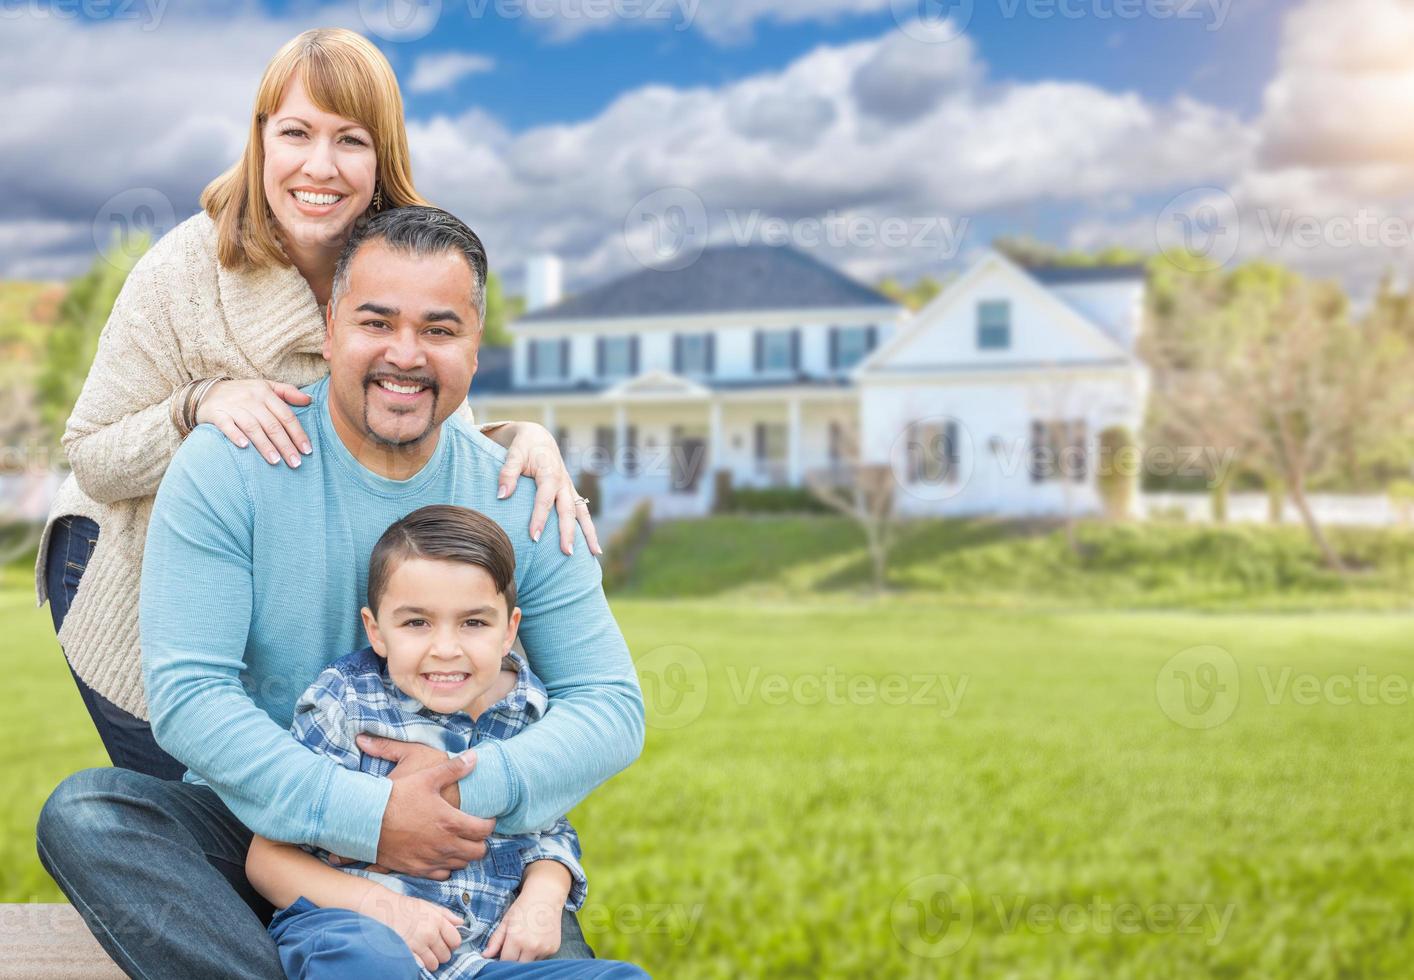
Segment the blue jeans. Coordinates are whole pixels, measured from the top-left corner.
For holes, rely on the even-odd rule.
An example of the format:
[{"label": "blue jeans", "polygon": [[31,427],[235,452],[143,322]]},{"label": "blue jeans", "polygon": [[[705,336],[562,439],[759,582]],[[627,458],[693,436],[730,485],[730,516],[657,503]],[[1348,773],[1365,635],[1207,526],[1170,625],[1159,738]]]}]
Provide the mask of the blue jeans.
[{"label": "blue jeans", "polygon": [[[39,815],[36,846],[42,864],[74,906],[110,957],[132,977],[182,979],[215,977],[284,979],[285,971],[267,926],[276,910],[248,883],[244,864],[252,836],[210,787],[162,779],[120,768],[84,769],[66,778],[51,795]],[[562,944],[554,960],[593,960],[575,915],[566,911],[562,920]]]},{"label": "blue jeans", "polygon": [[[88,686],[69,666],[69,670],[112,763],[116,766],[166,779],[180,779],[186,768],[158,746],[148,723],[118,707]],[[52,621],[57,634],[71,606],[99,536],[99,526],[89,518],[71,515],[58,518],[51,531],[46,558],[45,575]]]},{"label": "blue jeans", "polygon": [[[385,980],[417,980],[422,972],[402,938],[384,923],[351,910],[319,907],[302,897],[274,917],[269,930],[276,943],[287,977],[291,980],[338,980],[367,977]],[[648,975],[638,967],[619,961],[599,960],[575,962],[553,959],[527,963],[490,961],[477,976],[481,978],[506,977],[552,980],[595,978],[602,980],[644,980]]]}]

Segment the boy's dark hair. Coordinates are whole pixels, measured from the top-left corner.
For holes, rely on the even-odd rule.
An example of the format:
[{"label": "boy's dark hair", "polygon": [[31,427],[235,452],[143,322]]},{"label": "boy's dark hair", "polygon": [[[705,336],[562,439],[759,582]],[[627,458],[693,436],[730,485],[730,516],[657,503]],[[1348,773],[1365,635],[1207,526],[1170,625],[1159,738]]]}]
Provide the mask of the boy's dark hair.
[{"label": "boy's dark hair", "polygon": [[483,324],[486,316],[486,285],[488,273],[488,258],[483,244],[474,231],[449,212],[430,206],[410,205],[381,211],[366,221],[358,221],[346,241],[335,268],[331,299],[335,305],[348,286],[349,266],[360,247],[374,241],[384,241],[390,248],[419,257],[454,252],[463,255],[473,274],[472,302]]},{"label": "boy's dark hair", "polygon": [[455,562],[480,567],[490,576],[497,592],[504,596],[508,613],[516,606],[515,561],[513,546],[502,528],[483,514],[465,507],[450,505],[429,505],[415,510],[389,526],[374,547],[370,561],[367,591],[368,606],[377,616],[378,606],[392,573],[405,561],[418,558]]}]

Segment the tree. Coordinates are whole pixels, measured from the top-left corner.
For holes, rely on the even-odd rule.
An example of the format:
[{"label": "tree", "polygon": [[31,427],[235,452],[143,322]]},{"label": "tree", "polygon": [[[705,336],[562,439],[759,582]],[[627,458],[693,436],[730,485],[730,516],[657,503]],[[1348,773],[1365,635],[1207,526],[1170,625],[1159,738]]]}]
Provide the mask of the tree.
[{"label": "tree", "polygon": [[486,286],[486,314],[482,341],[483,345],[493,347],[509,347],[512,342],[511,337],[505,325],[522,313],[523,303],[519,297],[505,298],[499,277],[493,272],[488,272]]},{"label": "tree", "polygon": [[1409,345],[1399,332],[1378,321],[1358,324],[1351,318],[1344,293],[1332,283],[1308,281],[1298,274],[1268,263],[1251,263],[1222,276],[1195,277],[1166,296],[1179,307],[1148,339],[1146,350],[1155,374],[1154,395],[1164,406],[1164,423],[1176,437],[1204,445],[1233,445],[1260,471],[1278,476],[1326,564],[1338,570],[1344,565],[1312,511],[1308,495],[1311,483],[1388,438],[1391,430],[1409,431]]},{"label": "tree", "polygon": [[872,583],[876,593],[882,593],[887,587],[886,575],[888,555],[896,539],[897,522],[894,504],[896,488],[895,473],[889,464],[866,464],[860,458],[857,434],[851,429],[841,426],[838,446],[841,461],[833,467],[806,473],[806,486],[818,500],[856,522],[863,531],[871,561]]},{"label": "tree", "polygon": [[44,367],[36,384],[42,421],[53,442],[57,444],[96,354],[99,337],[129,272],[151,243],[145,238],[114,242],[106,255],[100,255],[86,272],[71,283],[59,307],[57,317],[48,334],[45,344]]},{"label": "tree", "polygon": [[904,286],[897,279],[887,278],[878,283],[878,289],[891,299],[912,311],[917,311],[933,300],[944,289],[944,284],[929,276],[922,276],[909,286]]}]

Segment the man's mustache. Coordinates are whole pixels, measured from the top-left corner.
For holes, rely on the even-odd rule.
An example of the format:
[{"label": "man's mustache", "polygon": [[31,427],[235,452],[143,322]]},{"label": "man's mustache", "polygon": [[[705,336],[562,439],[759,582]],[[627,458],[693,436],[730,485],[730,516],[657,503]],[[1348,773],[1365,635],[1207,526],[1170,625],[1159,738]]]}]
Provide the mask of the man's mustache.
[{"label": "man's mustache", "polygon": [[435,379],[427,376],[419,376],[403,374],[380,373],[367,376],[365,380],[365,388],[369,385],[384,381],[405,385],[417,385],[429,389],[435,397],[439,392],[439,386]]}]

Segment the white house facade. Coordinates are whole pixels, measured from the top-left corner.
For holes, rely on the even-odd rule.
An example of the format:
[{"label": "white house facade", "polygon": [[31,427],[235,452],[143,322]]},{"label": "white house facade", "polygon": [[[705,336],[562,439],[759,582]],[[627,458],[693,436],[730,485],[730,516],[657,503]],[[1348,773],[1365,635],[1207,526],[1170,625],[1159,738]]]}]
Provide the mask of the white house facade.
[{"label": "white house facade", "polygon": [[[886,296],[793,249],[758,245],[708,248],[694,264],[675,271],[643,270],[561,301],[556,265],[542,258],[527,271],[531,309],[511,326],[512,348],[483,350],[468,398],[478,418],[540,419],[556,434],[572,469],[598,476],[596,511],[610,526],[646,497],[658,516],[692,516],[710,512],[720,479],[738,487],[801,486],[811,471],[845,466],[854,458],[894,466],[898,507],[906,513],[1076,514],[1098,508],[1094,465],[1065,463],[1066,449],[1118,424],[1137,432],[1147,394],[1147,374],[1133,351],[1141,321],[1144,285],[1138,270],[1024,270],[996,254],[988,256],[914,316]],[[1043,458],[1054,447],[1056,466]]]}]

